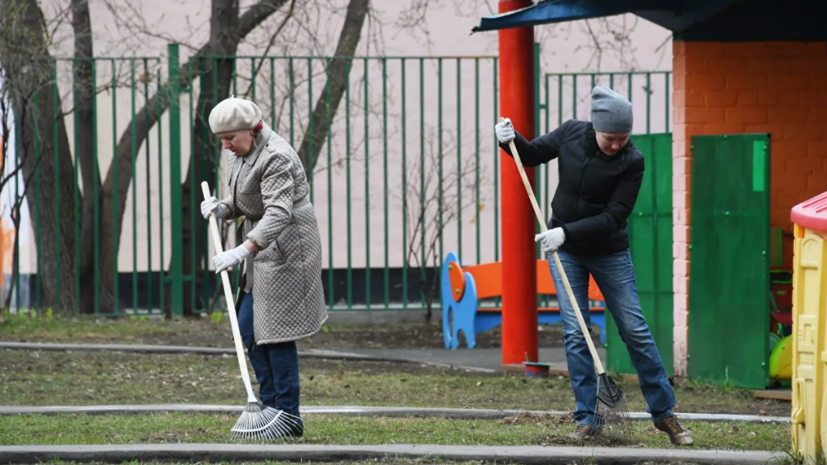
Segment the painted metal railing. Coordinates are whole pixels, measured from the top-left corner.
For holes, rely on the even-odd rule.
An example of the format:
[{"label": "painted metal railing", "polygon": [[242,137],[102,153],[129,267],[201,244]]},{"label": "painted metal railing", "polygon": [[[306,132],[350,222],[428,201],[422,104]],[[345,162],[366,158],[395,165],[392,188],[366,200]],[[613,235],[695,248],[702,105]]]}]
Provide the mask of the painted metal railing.
[{"label": "painted metal railing", "polygon": [[[331,310],[421,309],[429,304],[439,308],[439,285],[431,287],[446,252],[455,250],[465,265],[500,261],[499,151],[493,131],[498,115],[498,61],[496,57],[208,57],[179,64],[177,46],[170,46],[167,58],[96,58],[93,67],[98,90],[93,99],[95,133],[79,135],[75,106],[77,81],[58,64],[54,75],[72,146],[75,180],[43,180],[35,173],[33,211],[23,219],[31,225],[31,237],[15,246],[12,274],[16,293],[11,306],[18,308],[50,306],[43,294],[42,280],[72,280],[77,303],[83,288],[114,295],[114,306],[96,297],[89,308],[73,308],[75,312],[106,314],[157,312],[162,307],[174,314],[207,311],[218,304],[207,224],[200,215],[200,179],[207,179],[220,196],[226,195],[226,160],[233,155],[221,152],[204,119],[216,101],[212,90],[222,85],[221,63],[232,63],[229,93],[257,101],[267,123],[304,155],[323,243],[325,294]],[[545,133],[572,116],[588,120],[588,98],[592,83],[608,84],[634,101],[638,132],[669,132],[669,72],[538,75],[537,133]],[[59,187],[42,189],[66,181],[80,185],[77,142],[85,137],[95,140],[94,161],[101,164],[95,181],[93,238],[81,238],[82,208],[79,188],[72,213],[55,211],[55,224],[64,213],[73,215],[75,265],[72,276],[38,274],[37,249],[61,246],[39,242],[40,202],[59,202]],[[556,183],[555,162],[537,170],[537,198],[547,211]],[[335,106],[336,82],[330,71],[335,60],[346,62],[342,101]],[[83,240],[93,240],[92,274],[81,274]],[[110,214],[118,234],[102,238],[98,219]],[[126,199],[118,197],[119,176],[132,176]],[[102,289],[97,284],[107,272],[112,289]],[[230,226],[226,231],[229,246],[239,240]],[[318,106],[324,119],[313,123],[311,115]],[[22,181],[7,187],[9,192],[22,192]],[[129,158],[114,156],[127,144]],[[326,134],[320,147],[313,130]],[[81,279],[95,280],[91,288],[84,287]],[[103,255],[112,253],[118,259],[106,261]],[[168,108],[162,104],[165,98],[174,102]]]}]

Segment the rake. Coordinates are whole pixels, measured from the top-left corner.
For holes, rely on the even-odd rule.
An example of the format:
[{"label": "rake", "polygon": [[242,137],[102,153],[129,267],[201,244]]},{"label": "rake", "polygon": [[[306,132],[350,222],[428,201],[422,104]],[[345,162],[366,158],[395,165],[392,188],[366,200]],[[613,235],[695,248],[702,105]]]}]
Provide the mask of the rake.
[{"label": "rake", "polygon": [[[234,338],[235,347],[242,379],[247,392],[247,405],[231,432],[230,439],[263,440],[291,436],[295,431],[303,428],[299,417],[277,409],[265,406],[257,400],[252,387],[240,334],[235,306],[227,270],[222,270],[221,276]],[[214,212],[209,219],[215,249],[217,253],[221,253],[223,249],[216,218]],[[201,186],[205,200],[210,197],[210,190],[207,182],[202,182]]]},{"label": "rake", "polygon": [[[597,429],[607,426],[614,434],[616,429],[620,436],[627,437],[630,432],[630,418],[625,399],[625,395],[617,384],[609,377],[604,368],[597,353],[585,322],[556,250],[552,254],[557,269],[566,290],[568,298],[571,303],[594,362],[597,375],[597,400],[593,420],[591,427]],[[546,232],[548,229],[538,204],[513,140],[508,144],[531,202],[542,232]],[[500,116],[499,121],[505,121]]]}]

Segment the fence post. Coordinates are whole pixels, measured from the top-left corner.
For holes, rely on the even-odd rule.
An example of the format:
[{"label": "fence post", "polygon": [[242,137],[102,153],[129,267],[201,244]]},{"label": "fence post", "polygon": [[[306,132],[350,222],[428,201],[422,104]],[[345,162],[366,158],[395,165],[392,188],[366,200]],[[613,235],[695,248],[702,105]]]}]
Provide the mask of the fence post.
[{"label": "fence post", "polygon": [[178,44],[168,44],[169,116],[169,167],[171,222],[171,255],[170,270],[171,292],[171,315],[176,316],[183,316],[183,288],[182,257],[183,244],[182,235],[182,223],[181,168],[180,105],[180,79],[179,48]]}]

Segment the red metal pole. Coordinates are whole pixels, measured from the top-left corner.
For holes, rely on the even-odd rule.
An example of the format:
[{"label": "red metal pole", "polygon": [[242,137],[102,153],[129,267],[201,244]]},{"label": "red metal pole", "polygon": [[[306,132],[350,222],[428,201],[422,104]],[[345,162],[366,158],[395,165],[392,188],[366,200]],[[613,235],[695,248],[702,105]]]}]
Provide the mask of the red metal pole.
[{"label": "red metal pole", "polygon": [[[501,213],[502,235],[502,364],[519,364],[525,360],[538,361],[538,336],[536,250],[534,240],[537,221],[517,167],[513,159],[502,151],[501,156],[501,192],[502,204]],[[500,115],[511,119],[516,130],[530,140],[535,136],[535,117],[533,27],[499,30]],[[499,0],[499,12],[503,13],[532,5],[532,0]],[[527,168],[525,173],[534,186],[535,172],[534,168]]]}]

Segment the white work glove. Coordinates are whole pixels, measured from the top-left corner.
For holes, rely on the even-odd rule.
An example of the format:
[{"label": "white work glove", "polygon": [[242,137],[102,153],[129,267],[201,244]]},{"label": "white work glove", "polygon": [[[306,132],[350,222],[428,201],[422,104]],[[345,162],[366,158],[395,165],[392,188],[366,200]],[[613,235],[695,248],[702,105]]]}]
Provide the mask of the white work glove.
[{"label": "white work glove", "polygon": [[512,124],[510,118],[506,118],[503,122],[498,122],[495,126],[495,130],[496,136],[499,142],[503,144],[507,144],[511,141],[515,139],[515,131]]},{"label": "white work glove", "polygon": [[216,274],[218,274],[225,269],[233,267],[243,262],[244,260],[250,253],[244,244],[242,245],[215,255],[213,258],[213,263],[216,269]]},{"label": "white work glove", "polygon": [[201,202],[201,211],[202,215],[205,219],[209,219],[210,214],[214,213],[217,219],[224,219],[230,216],[230,209],[225,205],[220,202],[217,198],[213,196]]},{"label": "white work glove", "polygon": [[561,227],[557,227],[540,234],[535,235],[535,242],[541,242],[541,247],[544,252],[550,253],[559,249],[565,241],[565,233]]}]

